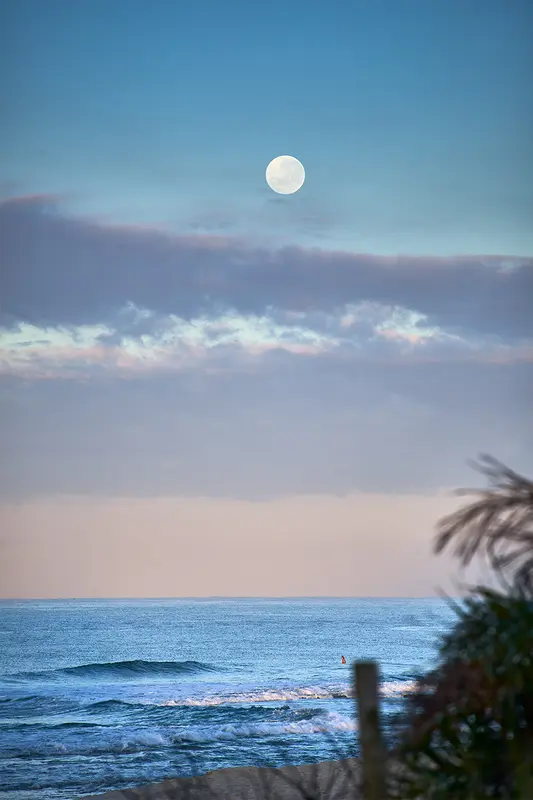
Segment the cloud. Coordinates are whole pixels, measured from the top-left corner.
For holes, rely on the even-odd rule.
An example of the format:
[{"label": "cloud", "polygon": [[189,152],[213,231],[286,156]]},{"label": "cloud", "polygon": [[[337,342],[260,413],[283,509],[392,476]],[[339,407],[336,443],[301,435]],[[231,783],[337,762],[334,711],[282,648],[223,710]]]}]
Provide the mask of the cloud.
[{"label": "cloud", "polygon": [[463,338],[428,325],[422,315],[403,309],[367,304],[346,307],[338,314],[268,311],[263,315],[242,315],[226,312],[213,317],[203,316],[189,320],[172,315],[162,316],[129,304],[106,324],[38,326],[23,322],[0,331],[0,375],[18,375],[28,379],[88,377],[109,374],[131,376],[180,371],[190,369],[237,371],[260,366],[269,354],[287,353],[309,358],[327,355],[333,359],[361,364],[367,361],[405,363],[457,362],[472,361],[509,364],[533,362],[533,344],[510,345]]},{"label": "cloud", "polygon": [[2,318],[5,326],[23,322],[39,327],[104,324],[129,304],[164,317],[172,316],[190,322],[202,317],[216,318],[229,312],[243,318],[259,318],[272,311],[343,314],[348,305],[384,306],[420,316],[426,326],[464,337],[493,337],[504,342],[523,342],[533,337],[533,259],[488,256],[443,258],[402,256],[392,258],[295,247],[267,249],[230,237],[206,235],[175,236],[160,230],[105,225],[61,215],[50,198],[31,197],[7,200],[0,204],[0,239],[2,243]]},{"label": "cloud", "polygon": [[327,493],[431,491],[472,478],[465,462],[481,451],[490,451],[518,469],[528,466],[532,446],[530,398],[533,379],[531,293],[532,262],[509,258],[397,259],[296,248],[267,250],[235,238],[205,235],[177,236],[141,227],[113,226],[62,216],[52,200],[38,197],[7,201],[0,208],[3,327],[0,331],[0,490],[8,498],[61,493],[114,496],[195,495],[262,499],[286,495]]},{"label": "cloud", "polygon": [[88,381],[36,381],[5,377],[0,395],[0,491],[7,497],[64,493],[116,496],[197,495],[263,499],[283,495],[369,491],[397,492],[433,490],[473,480],[466,460],[486,450],[518,469],[530,469],[533,443],[530,402],[533,370],[530,364],[501,365],[472,362],[428,363],[356,362],[331,359],[327,353],[307,359],[292,353],[275,351],[266,356],[259,367],[238,371],[212,371],[192,369],[125,380],[112,376]]}]

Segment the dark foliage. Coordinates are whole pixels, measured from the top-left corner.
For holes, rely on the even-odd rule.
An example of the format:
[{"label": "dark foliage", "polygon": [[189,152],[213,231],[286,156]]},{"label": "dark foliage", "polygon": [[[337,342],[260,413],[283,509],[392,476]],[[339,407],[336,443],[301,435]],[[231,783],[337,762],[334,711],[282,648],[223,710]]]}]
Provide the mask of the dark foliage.
[{"label": "dark foliage", "polygon": [[456,605],[457,623],[442,643],[438,668],[418,680],[415,692],[408,699],[395,754],[403,767],[392,790],[396,797],[409,798],[472,800],[487,797],[524,800],[533,796],[533,483],[486,456],[481,459],[481,469],[490,480],[490,489],[478,493],[479,500],[443,520],[439,526],[436,549],[439,553],[453,540],[456,546],[455,553],[466,566],[477,553],[488,555],[490,563],[507,590],[502,593],[479,587],[473,589],[462,605]]}]

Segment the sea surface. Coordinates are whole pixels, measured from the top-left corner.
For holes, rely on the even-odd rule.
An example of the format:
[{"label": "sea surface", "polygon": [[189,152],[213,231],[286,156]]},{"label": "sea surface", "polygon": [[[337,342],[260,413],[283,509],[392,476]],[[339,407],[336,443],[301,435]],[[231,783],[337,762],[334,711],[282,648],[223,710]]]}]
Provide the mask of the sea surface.
[{"label": "sea surface", "polygon": [[315,762],[357,752],[350,664],[354,659],[373,658],[381,662],[384,727],[417,673],[433,663],[439,634],[450,628],[454,612],[440,599],[272,599],[0,601],[0,796],[1,800],[62,800],[229,766]]}]

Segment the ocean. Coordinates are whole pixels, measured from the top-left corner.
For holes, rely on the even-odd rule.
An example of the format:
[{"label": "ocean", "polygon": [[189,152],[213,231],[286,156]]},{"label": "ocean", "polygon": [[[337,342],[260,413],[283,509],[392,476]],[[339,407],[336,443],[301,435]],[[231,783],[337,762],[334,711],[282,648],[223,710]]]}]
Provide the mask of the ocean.
[{"label": "ocean", "polygon": [[229,766],[298,764],[340,757],[357,751],[353,701],[350,695],[351,661],[363,658],[378,659],[381,667],[384,728],[417,672],[430,666],[435,657],[439,635],[448,629],[455,615],[441,599],[210,599],[21,601],[0,601],[0,800],[63,800]]}]

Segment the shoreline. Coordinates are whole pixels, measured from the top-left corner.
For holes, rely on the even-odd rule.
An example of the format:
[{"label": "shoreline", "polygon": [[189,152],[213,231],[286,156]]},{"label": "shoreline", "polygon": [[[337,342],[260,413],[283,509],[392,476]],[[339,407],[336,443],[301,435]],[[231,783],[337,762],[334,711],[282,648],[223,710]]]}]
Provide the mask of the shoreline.
[{"label": "shoreline", "polygon": [[304,800],[310,796],[315,800],[354,800],[360,795],[354,791],[359,781],[360,771],[359,758],[354,758],[274,768],[262,767],[242,767],[224,768],[193,777],[180,777],[133,788],[109,791],[102,794],[82,796],[79,800],[144,800],[267,800],[274,797],[278,800]]}]

